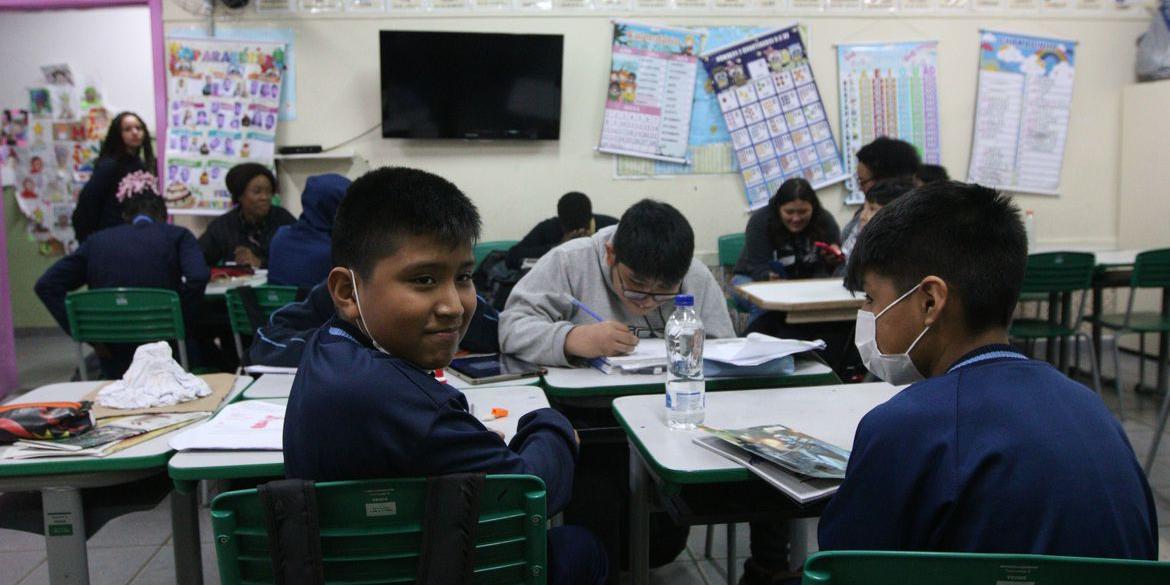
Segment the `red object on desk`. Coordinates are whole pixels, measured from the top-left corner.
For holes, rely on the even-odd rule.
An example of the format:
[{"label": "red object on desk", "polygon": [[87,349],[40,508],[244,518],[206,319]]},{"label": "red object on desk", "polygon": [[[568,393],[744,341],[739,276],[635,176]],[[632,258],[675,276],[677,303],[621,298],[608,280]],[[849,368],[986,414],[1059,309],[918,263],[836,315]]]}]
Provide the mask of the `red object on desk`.
[{"label": "red object on desk", "polygon": [[210,269],[211,279],[212,281],[244,276],[250,276],[254,274],[253,268],[249,266],[222,266],[218,267],[214,267]]}]

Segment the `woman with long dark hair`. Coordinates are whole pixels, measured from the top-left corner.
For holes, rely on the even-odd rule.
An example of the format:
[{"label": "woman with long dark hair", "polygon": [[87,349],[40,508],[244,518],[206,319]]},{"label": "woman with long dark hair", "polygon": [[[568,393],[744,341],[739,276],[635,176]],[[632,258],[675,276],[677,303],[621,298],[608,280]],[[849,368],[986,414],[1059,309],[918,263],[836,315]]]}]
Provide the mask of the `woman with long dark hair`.
[{"label": "woman with long dark hair", "polygon": [[746,276],[752,281],[829,277],[842,259],[839,251],[840,231],[836,221],[822,206],[812,186],[804,178],[792,178],[784,182],[766,206],[752,214],[745,230],[745,246],[734,268],[736,276]]},{"label": "woman with long dark hair", "polygon": [[94,232],[123,224],[123,204],[117,200],[116,195],[119,184],[126,175],[136,171],[155,173],[156,161],[149,131],[139,116],[131,112],[122,112],[114,118],[103,142],[90,179],[82,189],[72,219],[77,241],[82,242]]}]

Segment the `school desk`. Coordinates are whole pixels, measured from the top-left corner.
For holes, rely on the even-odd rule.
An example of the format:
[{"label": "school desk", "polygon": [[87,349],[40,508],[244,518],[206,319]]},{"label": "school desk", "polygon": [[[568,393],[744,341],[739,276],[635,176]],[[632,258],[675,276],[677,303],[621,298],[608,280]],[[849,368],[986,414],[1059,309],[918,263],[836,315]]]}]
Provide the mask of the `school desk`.
[{"label": "school desk", "polygon": [[[261,376],[243,392],[242,399],[255,399],[288,398],[296,374],[266,374]],[[470,389],[485,388],[494,388],[533,385],[539,384],[540,376],[534,376],[505,381],[475,385],[469,383],[448,372],[446,376],[447,383],[453,387],[465,392]]]},{"label": "school desk", "polygon": [[[174,454],[167,467],[169,476],[175,484],[175,491],[172,495],[172,510],[173,536],[177,581],[181,585],[202,585],[200,537],[198,518],[197,483],[202,480],[284,477],[283,455],[282,451],[226,451],[185,451]],[[509,416],[484,423],[488,428],[503,432],[506,443],[515,435],[519,418],[536,409],[548,407],[548,402],[540,388],[534,385],[516,385],[507,387],[473,388],[461,390],[480,415],[490,412],[492,408],[506,408]],[[287,399],[264,399],[277,404],[285,404]]]},{"label": "school desk", "polygon": [[227,290],[245,285],[255,287],[263,285],[267,283],[267,270],[260,270],[251,276],[230,278],[230,280],[212,282],[208,284],[203,295],[208,298],[223,298]]},{"label": "school desk", "polygon": [[[173,452],[168,445],[169,433],[103,457],[61,457],[15,460],[0,460],[0,492],[40,490],[42,496],[49,581],[53,585],[86,585],[89,581],[82,489],[123,484],[150,476],[164,468]],[[10,404],[53,401],[77,401],[107,381],[88,381],[53,384],[41,387],[21,396]],[[252,379],[241,377],[232,393],[237,395]],[[0,447],[1,455],[9,447]]]},{"label": "school desk", "polygon": [[844,321],[853,321],[856,317],[856,312],[864,302],[864,294],[852,293],[844,287],[842,278],[821,279],[781,280],[762,282],[755,282],[738,286],[735,290],[757,306],[765,310],[787,312],[786,322],[792,324]]},{"label": "school desk", "polygon": [[[634,585],[649,583],[649,512],[656,495],[676,523],[687,525],[817,516],[827,499],[802,507],[770,487],[762,492],[765,499],[774,496],[774,500],[760,501],[760,486],[768,486],[747,469],[734,462],[692,443],[692,439],[706,433],[700,430],[688,431],[671,429],[666,425],[664,404],[658,396],[631,396],[614,399],[613,410],[628,439],[630,455],[630,563]],[[721,392],[708,395],[704,424],[721,428],[740,428],[768,424],[781,424],[849,450],[860,420],[870,410],[895,395],[900,389],[885,383],[860,384]]]}]

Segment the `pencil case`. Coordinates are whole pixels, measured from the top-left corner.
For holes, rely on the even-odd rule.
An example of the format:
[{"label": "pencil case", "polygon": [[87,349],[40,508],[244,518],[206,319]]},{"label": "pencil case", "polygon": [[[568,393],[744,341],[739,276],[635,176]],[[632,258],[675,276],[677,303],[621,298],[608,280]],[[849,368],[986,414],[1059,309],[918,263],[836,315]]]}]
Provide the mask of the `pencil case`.
[{"label": "pencil case", "polygon": [[49,402],[13,404],[0,407],[0,444],[9,444],[21,439],[44,440],[62,439],[79,435],[93,429],[94,425],[90,412],[91,401],[80,402]]}]

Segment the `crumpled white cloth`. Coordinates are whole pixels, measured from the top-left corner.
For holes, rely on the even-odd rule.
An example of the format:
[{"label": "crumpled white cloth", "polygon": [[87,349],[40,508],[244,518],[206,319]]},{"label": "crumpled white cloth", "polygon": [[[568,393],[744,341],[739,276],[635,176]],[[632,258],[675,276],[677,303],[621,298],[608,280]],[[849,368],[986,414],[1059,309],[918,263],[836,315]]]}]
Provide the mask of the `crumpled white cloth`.
[{"label": "crumpled white cloth", "polygon": [[122,378],[106,386],[97,394],[96,401],[98,405],[118,409],[132,409],[174,405],[209,395],[213,391],[204,380],[186,371],[173,359],[171,349],[167,342],[161,341],[140,346],[136,349],[133,362]]}]

